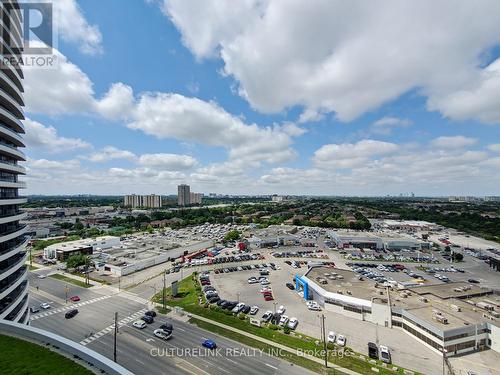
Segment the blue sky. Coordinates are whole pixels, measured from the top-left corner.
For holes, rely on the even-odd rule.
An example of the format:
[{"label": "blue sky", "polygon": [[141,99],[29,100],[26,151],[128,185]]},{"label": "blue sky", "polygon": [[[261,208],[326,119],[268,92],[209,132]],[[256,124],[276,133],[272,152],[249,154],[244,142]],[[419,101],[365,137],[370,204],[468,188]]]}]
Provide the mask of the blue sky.
[{"label": "blue sky", "polygon": [[28,194],[76,194],[175,193],[177,183],[189,183],[195,191],[237,194],[383,195],[413,192],[418,195],[499,195],[500,169],[500,15],[498,2],[485,1],[475,8],[465,2],[456,7],[451,0],[437,6],[430,2],[392,6],[388,2],[360,3],[350,9],[339,2],[314,1],[305,9],[303,2],[247,1],[239,3],[185,0],[147,1],[54,1],[59,13],[58,69],[26,71],[26,107]]}]

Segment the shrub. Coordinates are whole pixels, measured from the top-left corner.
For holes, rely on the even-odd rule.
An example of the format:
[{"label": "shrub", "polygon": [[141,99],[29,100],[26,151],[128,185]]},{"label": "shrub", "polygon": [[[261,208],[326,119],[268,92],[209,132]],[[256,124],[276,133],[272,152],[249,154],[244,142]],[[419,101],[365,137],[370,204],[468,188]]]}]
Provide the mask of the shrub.
[{"label": "shrub", "polygon": [[285,334],[289,334],[291,331],[291,329],[287,326],[286,325],[283,329],[283,330]]},{"label": "shrub", "polygon": [[271,324],[268,324],[268,328],[272,330],[278,330],[279,328],[277,325],[273,324],[269,323]]},{"label": "shrub", "polygon": [[331,350],[335,349],[335,345],[332,343],[330,342],[327,344],[327,348]]},{"label": "shrub", "polygon": [[244,320],[246,319],[246,315],[242,313],[240,313],[239,315],[238,313],[238,317],[240,320]]}]

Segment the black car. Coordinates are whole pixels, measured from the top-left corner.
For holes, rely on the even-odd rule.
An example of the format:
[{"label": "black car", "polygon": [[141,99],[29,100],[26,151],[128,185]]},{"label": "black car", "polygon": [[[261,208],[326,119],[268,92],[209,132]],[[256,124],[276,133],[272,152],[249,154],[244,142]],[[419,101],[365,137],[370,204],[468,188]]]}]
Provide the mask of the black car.
[{"label": "black car", "polygon": [[157,313],[155,311],[151,310],[150,311],[146,311],[145,314],[147,316],[156,317]]},{"label": "black car", "polygon": [[289,282],[287,284],[286,282],[286,287],[291,290],[294,290],[295,288],[293,284]]},{"label": "black car", "polygon": [[172,324],[168,323],[165,323],[161,325],[160,328],[161,329],[167,333],[171,333],[173,331],[173,327]]},{"label": "black car", "polygon": [[65,318],[68,319],[72,318],[77,315],[79,311],[77,309],[73,309],[65,313]]},{"label": "black car", "polygon": [[244,306],[240,312],[246,314],[248,314],[250,312],[251,308],[252,307],[245,305],[247,306]]},{"label": "black car", "polygon": [[217,304],[216,302],[217,306],[223,307],[221,306],[226,302],[227,302],[226,300],[222,299],[218,301],[217,300]]},{"label": "black car", "polygon": [[211,304],[215,303],[221,300],[220,299],[218,296],[214,296],[214,297],[208,299],[208,302]]},{"label": "black car", "polygon": [[152,324],[154,322],[154,318],[152,316],[148,315],[145,315],[141,317],[141,321],[142,320],[148,324]]},{"label": "black car", "polygon": [[468,282],[471,283],[477,284],[480,283],[478,280],[474,279],[468,279]]}]

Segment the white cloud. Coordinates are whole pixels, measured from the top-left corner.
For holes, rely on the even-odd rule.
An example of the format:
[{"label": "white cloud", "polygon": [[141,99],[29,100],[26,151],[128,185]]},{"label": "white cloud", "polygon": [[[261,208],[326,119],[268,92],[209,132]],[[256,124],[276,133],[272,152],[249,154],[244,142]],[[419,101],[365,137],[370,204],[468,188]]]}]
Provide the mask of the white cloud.
[{"label": "white cloud", "polygon": [[484,53],[500,41],[500,1],[484,0],[480,2],[423,0],[415,2],[381,1],[316,1],[312,3],[299,0],[250,0],[242,1],[164,0],[162,9],[181,32],[184,43],[198,59],[218,56],[224,61],[224,73],[234,77],[239,84],[238,92],[255,108],[263,112],[279,112],[286,108],[298,105],[305,107],[300,121],[310,121],[327,112],[335,112],[340,120],[349,121],[392,100],[413,89],[429,98],[429,106],[453,118],[474,117],[486,122],[500,122],[498,104],[500,96],[497,63],[486,69],[482,67]]},{"label": "white cloud", "polygon": [[500,154],[500,143],[496,144],[492,144],[488,146],[488,148],[489,150],[495,152],[499,152]]},{"label": "white cloud", "polygon": [[354,144],[350,143],[336,144],[325,144],[314,153],[313,161],[318,167],[327,168],[350,168],[362,165],[368,162],[374,156],[391,154],[398,150],[398,146],[393,143],[371,140],[363,140]]},{"label": "white cloud", "polygon": [[412,125],[412,121],[408,119],[404,118],[400,118],[387,116],[378,120],[373,123],[370,130],[375,133],[380,134],[384,134],[386,135],[391,134],[394,128],[404,128],[408,127]]},{"label": "white cloud", "polygon": [[479,74],[478,78],[465,87],[461,89],[440,97],[433,97],[429,102],[429,108],[435,110],[439,110],[446,116],[456,120],[460,120],[475,119],[488,124],[500,123],[500,59],[498,59],[482,70]]},{"label": "white cloud", "polygon": [[56,129],[51,126],[46,126],[36,121],[27,118],[23,121],[25,126],[26,134],[24,137],[26,144],[30,149],[36,149],[45,151],[49,153],[56,153],[79,149],[84,149],[93,147],[89,143],[77,138],[68,138],[59,136]]},{"label": "white cloud", "polygon": [[92,162],[101,163],[108,162],[112,160],[122,159],[134,161],[138,157],[130,151],[126,150],[122,150],[112,146],[107,146],[100,151],[84,157],[86,159]]},{"label": "white cloud", "polygon": [[126,119],[130,117],[134,104],[134,95],[131,87],[122,83],[116,83],[111,85],[111,86],[107,93],[100,100],[95,103],[95,110],[104,117],[111,119]]},{"label": "white cloud", "polygon": [[97,54],[102,52],[102,36],[98,27],[94,25],[90,25],[85,18],[81,9],[75,0],[57,0],[54,2],[55,8],[58,12],[57,25],[63,40],[78,45],[80,51],[86,54]]},{"label": "white cloud", "polygon": [[86,113],[92,110],[95,104],[93,96],[94,94],[91,81],[85,73],[81,71],[79,67],[68,61],[66,57],[59,52],[55,52],[58,57],[58,63],[56,69],[29,69],[25,70],[25,79],[24,83],[26,108],[28,112],[50,115],[81,113]]},{"label": "white cloud", "polygon": [[162,170],[166,170],[173,171],[177,170],[179,171],[192,168],[197,165],[197,160],[191,156],[175,154],[158,153],[156,154],[147,154],[141,155],[138,161],[141,165],[150,167]]},{"label": "white cloud", "polygon": [[477,139],[458,135],[459,136],[443,136],[436,138],[432,140],[431,145],[438,148],[447,148],[451,149],[458,148],[462,148],[476,144],[478,141]]}]

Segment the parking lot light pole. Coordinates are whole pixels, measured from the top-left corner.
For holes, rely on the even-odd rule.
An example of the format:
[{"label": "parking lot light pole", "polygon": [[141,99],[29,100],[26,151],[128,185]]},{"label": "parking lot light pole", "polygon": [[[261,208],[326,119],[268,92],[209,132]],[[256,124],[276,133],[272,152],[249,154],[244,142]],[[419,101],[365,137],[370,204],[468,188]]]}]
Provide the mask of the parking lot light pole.
[{"label": "parking lot light pole", "polygon": [[274,314],[276,314],[276,308],[277,302],[273,302],[274,310]]},{"label": "parking lot light pole", "polygon": [[239,304],[240,300],[240,292],[237,292],[237,301]]},{"label": "parking lot light pole", "polygon": [[163,310],[165,313],[166,305],[166,273],[164,270],[163,275],[163,289],[162,294]]}]

